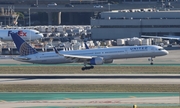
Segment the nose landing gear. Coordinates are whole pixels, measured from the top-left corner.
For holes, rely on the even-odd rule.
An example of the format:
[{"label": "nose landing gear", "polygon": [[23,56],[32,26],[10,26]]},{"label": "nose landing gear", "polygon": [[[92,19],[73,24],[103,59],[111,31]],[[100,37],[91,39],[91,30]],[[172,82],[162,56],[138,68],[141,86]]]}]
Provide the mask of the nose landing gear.
[{"label": "nose landing gear", "polygon": [[149,58],[148,61],[152,62],[149,64],[153,65],[153,57]]}]

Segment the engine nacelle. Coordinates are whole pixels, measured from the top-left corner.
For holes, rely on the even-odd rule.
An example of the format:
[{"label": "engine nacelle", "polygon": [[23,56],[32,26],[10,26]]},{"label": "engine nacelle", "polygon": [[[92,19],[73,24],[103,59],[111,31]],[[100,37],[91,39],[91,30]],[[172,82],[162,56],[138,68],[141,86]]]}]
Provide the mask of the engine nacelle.
[{"label": "engine nacelle", "polygon": [[113,63],[113,59],[107,59],[109,60],[104,60],[104,63]]},{"label": "engine nacelle", "polygon": [[102,57],[95,57],[97,58],[92,58],[89,62],[90,65],[101,65],[105,62],[104,61]]}]

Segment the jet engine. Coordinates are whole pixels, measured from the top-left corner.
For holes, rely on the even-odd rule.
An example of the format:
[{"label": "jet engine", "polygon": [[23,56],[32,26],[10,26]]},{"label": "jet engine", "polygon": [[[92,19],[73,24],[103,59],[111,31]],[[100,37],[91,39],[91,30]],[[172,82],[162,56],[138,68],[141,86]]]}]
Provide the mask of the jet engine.
[{"label": "jet engine", "polygon": [[113,59],[106,59],[108,60],[104,60],[104,63],[113,63]]},{"label": "jet engine", "polygon": [[95,57],[97,58],[92,58],[89,62],[90,65],[101,65],[105,62],[104,61],[102,57]]}]

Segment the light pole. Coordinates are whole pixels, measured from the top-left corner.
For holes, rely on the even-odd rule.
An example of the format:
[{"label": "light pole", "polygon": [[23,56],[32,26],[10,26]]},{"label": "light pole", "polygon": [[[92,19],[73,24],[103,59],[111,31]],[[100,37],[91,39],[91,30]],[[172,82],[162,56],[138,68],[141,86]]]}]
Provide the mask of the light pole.
[{"label": "light pole", "polygon": [[29,26],[31,26],[31,22],[30,19],[31,21],[30,14],[30,7],[29,9]]},{"label": "light pole", "polygon": [[108,3],[108,11],[110,11],[110,5],[112,4]]},{"label": "light pole", "polygon": [[36,0],[36,6],[38,6],[38,0]]},{"label": "light pole", "polygon": [[[29,28],[30,30],[31,22],[30,11],[30,7],[29,9]],[[29,38],[30,42],[30,46],[31,44],[31,30],[30,33],[30,40]]]}]

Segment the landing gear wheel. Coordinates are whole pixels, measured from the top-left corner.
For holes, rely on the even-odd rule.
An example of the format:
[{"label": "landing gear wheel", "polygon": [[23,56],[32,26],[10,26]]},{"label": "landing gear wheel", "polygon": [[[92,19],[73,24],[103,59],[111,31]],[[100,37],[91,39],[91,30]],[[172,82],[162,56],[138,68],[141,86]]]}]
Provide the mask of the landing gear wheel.
[{"label": "landing gear wheel", "polygon": [[91,69],[95,68],[93,67],[95,66],[91,66]]},{"label": "landing gear wheel", "polygon": [[152,65],[153,65],[153,63],[149,63]]},{"label": "landing gear wheel", "polygon": [[82,69],[82,71],[90,69],[93,69],[95,67],[93,66],[89,66],[87,67],[88,66],[80,68]]},{"label": "landing gear wheel", "polygon": [[82,67],[82,71],[86,70],[85,69],[85,67]]}]

